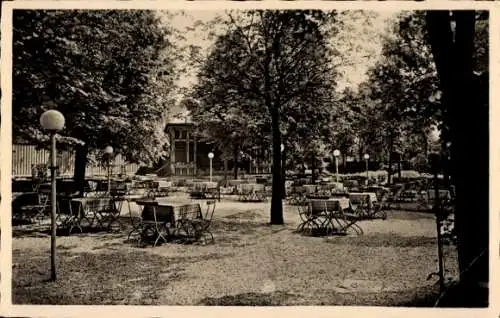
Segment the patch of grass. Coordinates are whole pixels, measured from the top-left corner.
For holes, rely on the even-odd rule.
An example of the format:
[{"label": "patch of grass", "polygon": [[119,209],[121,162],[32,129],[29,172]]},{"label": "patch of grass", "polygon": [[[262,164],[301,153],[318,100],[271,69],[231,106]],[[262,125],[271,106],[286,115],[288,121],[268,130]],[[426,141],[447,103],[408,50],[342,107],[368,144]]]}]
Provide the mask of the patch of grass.
[{"label": "patch of grass", "polygon": [[170,258],[138,252],[111,252],[103,254],[97,253],[81,253],[59,252],[57,261],[58,279],[54,282],[48,282],[49,272],[49,251],[31,250],[13,250],[13,304],[87,305],[126,304],[140,305],[157,304],[161,290],[168,287],[170,283],[184,278],[183,267],[177,265],[221,257],[217,254],[204,255],[199,257],[182,257]]},{"label": "patch of grass", "polygon": [[326,241],[333,244],[342,244],[360,247],[391,247],[410,248],[432,246],[437,246],[437,242],[435,238],[433,238],[422,236],[403,236],[396,234],[385,234],[379,234],[365,235],[355,236],[335,237],[331,239],[329,237]]},{"label": "patch of grass", "polygon": [[216,298],[212,298],[208,297],[201,300],[199,305],[220,306],[276,306],[281,305],[286,302],[287,299],[295,295],[280,291],[270,293],[246,293],[235,295],[229,295]]}]

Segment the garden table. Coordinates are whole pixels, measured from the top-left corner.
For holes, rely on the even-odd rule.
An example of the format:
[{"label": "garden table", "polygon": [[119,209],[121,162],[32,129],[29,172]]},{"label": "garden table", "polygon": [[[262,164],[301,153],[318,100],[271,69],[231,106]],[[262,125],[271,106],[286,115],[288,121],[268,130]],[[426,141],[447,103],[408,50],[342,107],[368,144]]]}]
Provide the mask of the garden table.
[{"label": "garden table", "polygon": [[401,199],[404,201],[409,201],[411,202],[417,200],[419,197],[419,192],[416,190],[403,190],[400,195]]},{"label": "garden table", "polygon": [[306,195],[311,195],[315,193],[316,193],[317,189],[317,186],[315,185],[304,185],[302,186],[305,191]]},{"label": "garden table", "polygon": [[340,191],[344,190],[344,184],[340,182],[329,182],[324,185],[328,186],[332,191],[336,190]]},{"label": "garden table", "polygon": [[348,218],[348,216],[353,216],[353,214],[348,212],[352,210],[352,208],[350,199],[346,198],[332,198],[328,199],[315,199],[310,201],[310,210],[311,218],[317,219],[321,217],[324,219],[320,226],[328,231],[332,231],[336,233],[345,233],[351,226],[358,234],[362,234],[362,229],[356,223],[361,219],[357,217],[352,217]]},{"label": "garden table", "polygon": [[21,193],[12,193],[12,215],[13,219],[28,219],[32,220],[33,219],[41,216],[45,211],[47,207],[47,196],[42,196],[37,192],[25,192]]},{"label": "garden table", "polygon": [[259,201],[263,201],[265,198],[265,185],[263,184],[251,183],[244,183],[237,186],[239,197],[239,201],[252,201],[256,202]]},{"label": "garden table", "polygon": [[[108,218],[109,222],[106,227],[110,229],[113,224],[117,223],[121,226],[119,219],[122,204],[125,199],[124,198],[102,197],[86,197],[82,198],[75,198],[71,200],[71,214],[77,218],[79,227],[81,228],[81,222],[86,219],[91,227],[96,220],[100,226],[104,227],[104,220]],[[89,220],[88,215],[92,216],[92,220]],[[118,202],[119,206],[115,206]]]},{"label": "garden table", "polygon": [[353,192],[349,193],[349,198],[353,203],[357,203],[363,201],[369,202],[369,204],[374,204],[372,203],[377,202],[377,197],[376,193],[372,192]]},{"label": "garden table", "polygon": [[376,193],[372,192],[353,192],[349,194],[349,199],[351,200],[352,210],[361,215],[362,216],[366,216],[370,215],[375,203],[378,201],[377,198]]},{"label": "garden table", "polygon": [[158,181],[153,181],[152,183],[155,188],[162,189],[167,188],[167,189],[172,187],[172,182],[170,181],[160,180],[156,180]]},{"label": "garden table", "polygon": [[[134,229],[129,233],[129,237],[133,232],[137,232],[140,234],[140,238],[143,239],[147,237],[149,232],[156,236],[155,244],[155,247],[160,238],[166,242],[171,235],[171,229],[176,228],[176,223],[181,217],[180,212],[181,214],[180,208],[188,205],[181,203],[177,203],[157,200],[140,199],[135,200],[136,204],[144,207],[141,213],[141,222],[140,227]],[[202,218],[201,209],[198,209],[199,213],[199,218]],[[200,204],[194,204],[198,206]]]},{"label": "garden table", "polygon": [[324,205],[326,210],[332,209],[338,206],[343,210],[346,210],[351,208],[351,202],[349,198],[330,198],[328,199],[312,199],[311,202],[317,202],[317,204],[319,204]]},{"label": "garden table", "polygon": [[[439,188],[438,193],[440,199],[451,200],[451,194],[449,190],[444,189],[440,189]],[[427,197],[429,201],[431,201],[435,200],[436,196],[436,194],[435,190],[431,189],[427,190]]]}]

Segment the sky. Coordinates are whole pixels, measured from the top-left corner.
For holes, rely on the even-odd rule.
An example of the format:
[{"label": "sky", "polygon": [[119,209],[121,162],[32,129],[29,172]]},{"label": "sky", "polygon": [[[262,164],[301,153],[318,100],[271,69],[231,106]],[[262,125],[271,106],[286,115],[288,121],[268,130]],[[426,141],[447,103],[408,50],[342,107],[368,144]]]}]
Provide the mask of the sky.
[{"label": "sky", "polygon": [[[331,41],[331,45],[340,51],[339,68],[341,75],[338,81],[337,91],[348,87],[356,89],[358,84],[365,80],[367,71],[377,59],[380,54],[382,41],[381,35],[387,33],[387,28],[393,21],[398,11],[347,11],[341,16],[345,26],[339,34]],[[208,52],[213,40],[209,39],[209,31],[200,26],[196,27],[197,21],[205,23],[212,20],[218,16],[226,16],[224,11],[204,10],[197,11],[164,11],[159,13],[165,23],[169,25],[182,35],[183,39],[177,39],[177,45],[184,45],[195,44],[201,47],[203,52]],[[196,80],[195,70],[185,73],[179,78],[177,83],[180,87],[189,88]]]}]

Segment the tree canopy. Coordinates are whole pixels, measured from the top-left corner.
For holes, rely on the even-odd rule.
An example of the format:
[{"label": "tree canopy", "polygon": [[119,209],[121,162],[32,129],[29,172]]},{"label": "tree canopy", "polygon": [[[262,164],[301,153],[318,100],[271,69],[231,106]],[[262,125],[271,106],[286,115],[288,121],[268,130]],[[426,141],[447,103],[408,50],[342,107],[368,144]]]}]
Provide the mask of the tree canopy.
[{"label": "tree canopy", "polygon": [[141,162],[151,162],[165,155],[165,139],[163,135],[163,122],[169,106],[169,96],[174,76],[174,66],[169,54],[175,49],[169,41],[169,30],[162,26],[154,11],[128,10],[15,10],[13,24],[13,129],[16,140],[38,143],[45,138],[38,121],[41,113],[49,108],[57,108],[66,117],[66,126],[61,135],[83,141],[89,150],[99,150],[110,144],[130,161]]},{"label": "tree canopy", "polygon": [[310,146],[310,140],[328,136],[327,124],[330,120],[332,96],[335,86],[335,69],[331,61],[332,53],[327,43],[327,32],[335,17],[333,12],[301,10],[258,10],[234,13],[230,12],[226,24],[227,32],[219,36],[198,74],[198,83],[195,87],[191,98],[195,101],[188,104],[195,120],[206,123],[211,127],[216,126],[220,129],[203,130],[212,138],[218,140],[220,144],[232,143],[242,148],[258,145],[265,146],[272,146],[273,161],[273,194],[271,208],[271,223],[283,223],[281,196],[281,144],[288,148],[299,144],[303,147]]}]

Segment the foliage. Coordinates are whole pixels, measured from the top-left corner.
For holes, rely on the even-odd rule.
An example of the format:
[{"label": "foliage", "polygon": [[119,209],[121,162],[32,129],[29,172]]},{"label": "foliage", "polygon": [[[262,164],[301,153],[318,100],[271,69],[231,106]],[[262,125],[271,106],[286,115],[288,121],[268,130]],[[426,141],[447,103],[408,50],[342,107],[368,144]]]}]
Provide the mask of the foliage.
[{"label": "foliage", "polygon": [[310,148],[312,140],[318,139],[329,134],[326,123],[330,121],[331,95],[335,85],[335,72],[330,59],[332,55],[326,41],[326,36],[329,31],[328,26],[334,20],[335,14],[331,12],[300,10],[260,10],[235,13],[229,11],[226,25],[227,31],[218,37],[198,75],[198,82],[194,89],[191,97],[193,101],[187,104],[195,120],[201,123],[201,128],[220,145],[233,144],[242,149],[258,146],[265,147],[273,146],[273,202],[280,200],[279,204],[272,204],[272,209],[281,211],[281,190],[275,182],[281,182],[281,166],[280,145],[284,136],[286,149],[303,148]]},{"label": "foliage", "polygon": [[66,127],[60,134],[83,141],[89,149],[102,149],[108,144],[132,161],[151,161],[165,154],[165,139],[163,135],[163,120],[169,104],[168,94],[173,81],[173,64],[168,55],[174,48],[168,40],[169,31],[160,25],[153,11],[125,10],[88,11],[80,10],[20,10],[14,12],[13,57],[13,129],[15,138],[37,143],[43,142],[44,136],[38,121],[42,112],[49,108],[56,108],[63,113],[66,119]]},{"label": "foliage", "polygon": [[[357,150],[359,158],[365,152],[370,153],[371,157],[385,162],[389,161],[390,154],[395,151],[402,153],[404,159],[420,170],[429,170],[427,159],[431,151],[440,151],[441,146],[449,142],[448,129],[445,118],[446,110],[442,104],[439,82],[425,26],[425,13],[418,11],[402,12],[384,37],[381,57],[369,71],[367,81],[361,84],[356,92],[346,88],[339,101],[343,104],[345,116],[349,124],[341,136],[347,151]],[[487,41],[488,27],[487,22],[479,20],[476,25],[477,33],[475,43],[475,68],[478,73],[487,72]],[[436,128],[442,133],[436,137]]]},{"label": "foliage", "polygon": [[[227,145],[229,140],[244,148],[251,148],[257,145],[267,148],[271,145],[271,119],[265,104],[265,94],[263,72],[266,56],[266,42],[270,51],[271,41],[279,42],[279,49],[270,62],[272,106],[280,108],[281,121],[280,130],[285,136],[291,136],[285,141],[291,144],[299,140],[308,144],[312,135],[317,137],[319,133],[327,134],[326,130],[320,132],[320,128],[329,118],[329,99],[334,84],[331,80],[334,74],[332,69],[328,67],[328,52],[323,36],[307,35],[306,20],[307,14],[321,14],[296,11],[251,11],[236,15],[229,13],[230,18],[226,26],[228,32],[218,38],[198,75],[198,81],[190,100],[186,104],[191,111],[195,121],[200,123],[200,128],[213,140],[219,141],[220,145]],[[266,28],[273,29],[274,34],[266,34]],[[319,50],[313,49],[316,44],[324,47]],[[287,34],[286,29],[293,31]],[[288,90],[296,87],[295,91]],[[296,136],[301,138],[291,139]]]}]

